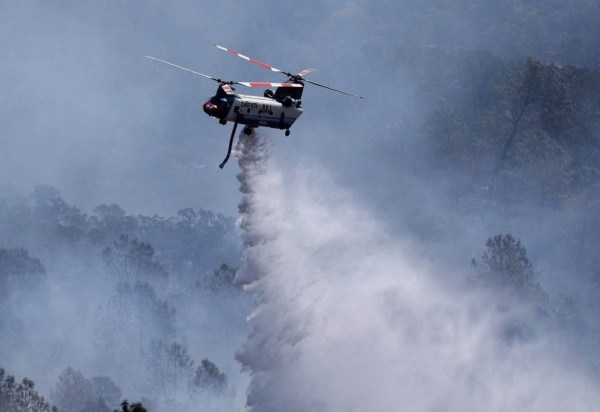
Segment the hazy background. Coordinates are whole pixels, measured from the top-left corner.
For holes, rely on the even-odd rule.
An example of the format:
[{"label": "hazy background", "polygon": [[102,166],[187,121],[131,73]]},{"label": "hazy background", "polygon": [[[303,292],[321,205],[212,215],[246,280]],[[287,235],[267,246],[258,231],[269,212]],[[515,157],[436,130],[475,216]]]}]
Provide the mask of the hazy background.
[{"label": "hazy background", "polygon": [[[595,65],[597,52],[578,57],[571,54],[592,49],[595,25],[585,29],[596,6],[583,2],[574,7],[534,3],[533,10],[554,10],[550,18],[539,12],[530,18],[549,27],[543,32],[512,11],[477,3],[409,2],[309,2],[300,7],[292,2],[260,2],[252,4],[225,1],[208,5],[202,2],[184,1],[173,4],[158,2],[101,2],[2,2],[2,47],[5,63],[2,67],[2,180],[26,188],[39,183],[55,184],[69,201],[88,209],[110,198],[133,212],[172,214],[183,205],[197,205],[234,215],[237,199],[234,167],[221,171],[214,167],[224,156],[229,130],[201,113],[201,104],[215,92],[213,83],[142,58],[147,53],[220,77],[241,80],[277,80],[277,76],[217,50],[212,44],[220,43],[284,69],[319,68],[313,79],[367,96],[364,102],[311,87],[304,96],[306,112],[288,140],[274,131],[283,162],[316,160],[327,165],[355,187],[385,187],[394,166],[407,160],[403,150],[414,138],[405,131],[425,118],[430,95],[441,95],[447,85],[436,83],[436,71],[431,67],[431,78],[419,79],[409,63],[432,48],[490,50],[502,56],[521,58],[528,55],[560,63]],[[493,35],[490,31],[503,29],[509,23],[527,33]],[[568,38],[583,34],[589,36],[577,40],[584,46],[564,51]],[[551,19],[567,10],[572,11],[556,25]],[[423,94],[424,83],[436,86]]]},{"label": "hazy background", "polygon": [[[33,225],[24,237],[4,231],[1,248],[25,247],[44,264],[51,293],[47,336],[77,350],[78,356],[40,354],[40,363],[23,361],[28,355],[6,347],[0,354],[0,362],[11,374],[33,378],[48,395],[59,373],[69,365],[90,376],[117,374],[108,361],[103,368],[90,345],[99,308],[118,295],[100,254],[123,234],[152,243],[157,253],[153,258],[179,280],[166,289],[152,283],[158,299],[177,309],[177,328],[166,340],[183,343],[198,363],[207,356],[229,376],[237,409],[243,407],[247,382],[257,410],[266,410],[270,394],[261,387],[262,372],[270,380],[287,375],[295,363],[259,364],[274,348],[240,351],[244,374],[233,355],[253,327],[260,330],[245,343],[300,325],[313,307],[330,323],[345,328],[354,314],[338,317],[335,308],[313,306],[310,300],[360,301],[366,307],[383,304],[382,312],[407,307],[391,321],[373,308],[372,318],[386,318],[384,330],[408,340],[415,330],[397,327],[398,323],[434,329],[451,324],[467,332],[451,334],[452,351],[477,352],[491,369],[504,358],[486,358],[480,347],[503,350],[503,340],[493,338],[506,313],[486,312],[492,326],[480,320],[459,322],[451,315],[429,323],[431,312],[468,313],[481,310],[479,301],[460,304],[465,280],[474,273],[470,260],[480,256],[490,235],[510,233],[522,241],[552,307],[561,307],[563,318],[544,323],[532,350],[533,371],[520,375],[521,350],[508,351],[515,361],[495,388],[512,387],[521,375],[529,383],[569,365],[583,387],[597,383],[597,283],[597,186],[581,177],[596,174],[600,110],[594,95],[599,67],[600,6],[588,1],[477,2],[473,1],[317,1],[299,2],[269,0],[260,2],[142,1],[80,2],[5,1],[0,4],[0,42],[3,58],[0,67],[0,183],[11,205],[35,204],[35,185],[55,186],[66,203],[106,223],[94,209],[101,204],[118,203],[125,215],[139,220],[133,225],[118,213],[119,225],[110,230],[93,220],[71,224],[81,229],[90,245],[58,248]],[[283,232],[284,247],[278,250],[293,268],[301,258],[315,271],[290,273],[289,284],[321,282],[332,274],[333,297],[313,288],[298,309],[294,297],[302,291],[248,281],[251,294],[235,297],[235,304],[223,307],[189,286],[210,277],[219,264],[247,265],[252,253],[241,260],[241,241],[234,225],[240,200],[237,164],[231,161],[223,171],[217,167],[224,157],[231,124],[224,127],[201,111],[201,106],[216,90],[214,83],[143,58],[149,54],[220,78],[244,81],[278,81],[281,77],[215,49],[216,42],[285,70],[320,69],[310,75],[312,80],[365,96],[362,101],[308,85],[302,98],[305,111],[287,139],[280,130],[258,130],[269,143],[276,184],[258,189],[262,207],[273,202],[274,215],[260,215],[262,235]],[[513,156],[504,172],[495,177],[493,169],[508,132],[502,119],[511,109],[509,92],[529,56],[563,75],[579,117],[553,135],[550,153],[556,145],[569,154],[540,161],[551,164],[549,198],[540,200],[538,176],[531,157]],[[384,349],[379,363],[414,356],[416,365],[381,375],[400,386],[418,369],[431,387],[446,388],[447,381],[429,377],[441,362],[450,373],[459,369],[442,352],[431,362],[414,341]],[[360,327],[353,345],[341,347],[348,336],[307,322],[301,367],[320,362],[319,348],[346,348],[353,357],[372,341],[363,342]],[[281,315],[267,331],[261,321],[244,323],[254,300],[269,304],[277,295],[285,299],[270,308]],[[391,282],[391,291],[415,275],[415,294],[382,297],[377,289],[364,288],[363,282]],[[481,389],[474,405],[509,410],[520,402],[495,403]],[[296,234],[292,228],[312,223],[333,221],[335,229]],[[187,207],[216,214],[190,222],[177,212]],[[362,407],[384,409],[394,402],[373,389],[373,402]],[[534,393],[560,387],[573,376],[567,372],[542,391],[536,384],[526,385]],[[117,382],[127,397],[145,396],[138,384]],[[582,352],[581,360],[565,355],[558,367],[547,358],[556,353]],[[313,238],[331,238],[324,263]],[[216,222],[226,228],[218,237],[203,228]],[[444,280],[461,291],[440,292],[435,285]],[[276,277],[284,268],[265,264],[263,271]],[[97,244],[90,241],[93,228],[107,234]],[[221,335],[221,316],[236,327]],[[345,376],[334,362],[325,376]],[[552,401],[545,396],[531,407],[548,408]],[[359,266],[346,284],[342,271]],[[555,334],[559,337],[557,347],[544,345]],[[436,402],[413,408],[429,410],[440,406]],[[35,314],[37,300],[23,300]],[[201,235],[189,242],[187,228]],[[331,332],[325,343],[311,339]],[[362,257],[382,263],[363,266]],[[485,372],[472,380],[490,382]],[[439,350],[434,339],[423,347]],[[453,398],[459,406],[469,393]],[[352,212],[338,213],[337,203]],[[152,216],[171,222],[148,222]],[[386,272],[394,281],[373,272]],[[301,401],[296,410],[308,410]]]}]

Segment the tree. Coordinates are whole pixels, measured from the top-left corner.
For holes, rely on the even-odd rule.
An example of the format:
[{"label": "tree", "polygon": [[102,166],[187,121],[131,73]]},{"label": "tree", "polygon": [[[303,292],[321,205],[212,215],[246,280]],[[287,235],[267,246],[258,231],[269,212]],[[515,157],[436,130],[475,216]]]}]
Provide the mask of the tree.
[{"label": "tree", "polygon": [[107,406],[112,407],[118,405],[122,395],[121,390],[114,382],[111,378],[103,376],[97,376],[90,379],[95,396],[98,399]]},{"label": "tree", "polygon": [[114,410],[114,412],[148,412],[144,406],[140,403],[133,403],[130,405],[127,400],[124,400],[121,404],[121,411],[118,410]]},{"label": "tree", "polygon": [[539,321],[546,321],[552,313],[552,307],[548,296],[542,289],[537,282],[538,273],[527,257],[526,250],[511,234],[493,236],[486,241],[486,248],[481,257],[481,263],[473,258],[472,263],[476,273],[471,279],[471,284],[488,293],[486,302],[493,302],[501,311],[499,318],[498,331],[507,343],[530,340],[535,334]]},{"label": "tree", "polygon": [[159,340],[155,340],[151,344],[148,363],[150,374],[150,384],[154,390],[159,390],[166,396],[170,395],[176,397],[178,390],[185,387],[193,375],[193,361],[187,352],[187,349],[179,343],[175,343],[168,345]]},{"label": "tree", "polygon": [[51,398],[58,408],[63,411],[82,412],[92,405],[96,399],[92,384],[84,377],[82,373],[69,367],[59,375],[57,383],[51,392]]},{"label": "tree", "polygon": [[94,240],[103,242],[109,239],[114,239],[118,238],[120,234],[126,233],[132,235],[137,233],[140,223],[143,218],[142,216],[137,218],[133,216],[128,216],[124,210],[117,204],[113,203],[109,205],[103,203],[94,209],[95,215],[90,218],[90,224],[94,227],[90,234]]},{"label": "tree", "polygon": [[118,240],[114,242],[112,248],[109,247],[104,249],[102,256],[106,265],[109,270],[118,280],[131,282],[147,280],[164,282],[168,276],[166,269],[158,262],[154,260],[155,250],[151,244],[134,239],[130,239],[128,235],[122,234]]},{"label": "tree", "polygon": [[125,217],[126,213],[119,205],[114,203],[107,205],[103,203],[95,208],[94,212],[98,217],[99,221],[104,228],[107,229],[118,227],[121,225],[122,221]]},{"label": "tree", "polygon": [[233,293],[240,290],[239,289],[234,282],[235,276],[237,272],[237,269],[230,266],[225,263],[223,263],[218,269],[214,271],[208,279],[197,282],[197,287],[211,293]]},{"label": "tree", "polygon": [[547,302],[547,296],[542,290],[537,282],[538,273],[534,268],[527,256],[525,247],[515,238],[511,234],[491,236],[486,242],[486,248],[481,257],[481,263],[474,258],[471,262],[476,274],[472,279],[474,283],[485,288],[492,288],[498,290],[513,292],[520,296],[527,297],[539,302]]},{"label": "tree", "polygon": [[523,67],[508,85],[502,87],[503,105],[499,107],[505,111],[504,119],[508,125],[507,135],[502,144],[492,179],[492,183],[504,167],[519,136],[524,132],[536,127],[540,127],[549,134],[554,137],[568,129],[571,124],[573,113],[573,108],[566,85],[567,79],[557,66],[551,65],[544,65],[540,62],[528,59]]},{"label": "tree", "polygon": [[5,412],[55,412],[58,410],[45,401],[44,397],[39,395],[35,389],[35,384],[31,379],[24,378],[21,383],[17,383],[14,377],[6,374],[5,370],[0,367],[0,411]]},{"label": "tree", "polygon": [[35,187],[32,197],[33,199],[32,215],[39,227],[45,235],[49,236],[55,233],[61,234],[62,238],[68,241],[78,241],[83,235],[83,230],[88,226],[87,216],[75,207],[68,205],[62,198],[59,191],[51,186],[39,185]]},{"label": "tree", "polygon": [[46,275],[46,271],[40,260],[30,256],[27,250],[22,248],[4,249],[0,248],[0,299],[5,300],[10,293],[17,291],[36,289],[45,279]]},{"label": "tree", "polygon": [[0,276],[18,276],[22,277],[29,276],[42,276],[46,274],[46,271],[39,259],[31,257],[26,249],[22,248],[4,249],[0,248]]},{"label": "tree", "polygon": [[116,294],[103,306],[98,309],[94,343],[97,350],[98,368],[105,368],[109,367],[113,369],[101,369],[103,374],[113,376],[130,374],[132,369],[137,373],[144,373],[143,367],[144,355],[150,349],[151,341],[159,339],[173,339],[175,331],[175,310],[165,301],[160,300],[153,289],[148,283],[138,282],[132,285],[126,282],[116,285]]},{"label": "tree", "polygon": [[[546,132],[540,129],[534,129],[528,132],[524,132],[522,138],[516,145],[514,164],[518,166],[512,181],[523,180],[529,187],[527,193],[539,190],[537,203],[542,206],[560,206],[569,195],[572,174],[571,167],[571,157],[561,146],[556,139],[552,139]],[[524,187],[524,183],[518,186]]]},{"label": "tree", "polygon": [[112,407],[118,405],[121,397],[121,391],[109,377],[94,377],[90,379],[86,379],[81,372],[69,367],[62,372],[58,377],[58,381],[51,393],[52,398],[61,411],[86,412],[110,412]]},{"label": "tree", "polygon": [[209,390],[219,394],[223,394],[227,392],[228,388],[228,380],[226,375],[211,361],[205,358],[201,361],[201,365],[196,369],[191,388],[192,392],[195,392],[199,390]]}]

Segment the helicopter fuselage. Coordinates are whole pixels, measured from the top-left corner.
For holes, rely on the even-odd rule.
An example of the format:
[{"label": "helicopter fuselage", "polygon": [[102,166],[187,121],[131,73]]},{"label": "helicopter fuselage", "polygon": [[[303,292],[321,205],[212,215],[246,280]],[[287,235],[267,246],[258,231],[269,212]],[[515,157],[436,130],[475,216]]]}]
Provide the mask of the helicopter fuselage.
[{"label": "helicopter fuselage", "polygon": [[277,101],[275,98],[227,93],[220,87],[216,95],[210,98],[203,106],[204,112],[210,116],[219,119],[220,123],[224,125],[227,121],[246,125],[249,127],[266,127],[278,129],[289,129],[300,116],[304,110],[300,106],[300,100],[289,99],[282,101]]},{"label": "helicopter fuselage", "polygon": [[[145,57],[214,81],[220,84],[216,93],[203,106],[204,113],[218,119],[220,124],[224,125],[228,122],[233,122],[233,128],[230,137],[227,155],[219,167],[223,168],[230,156],[233,142],[238,124],[245,124],[244,133],[251,136],[255,127],[266,127],[284,130],[286,137],[290,135],[290,128],[303,112],[301,105],[302,94],[306,82],[329,90],[363,99],[363,97],[306,79],[305,76],[315,71],[314,68],[305,69],[296,74],[276,68],[223,46],[215,45],[219,49],[257,65],[272,72],[278,72],[288,77],[286,82],[265,82],[225,81],[167,61],[151,56]],[[264,91],[263,97],[259,96],[236,94],[233,85],[241,85],[253,88],[260,88],[275,87],[275,91],[268,89]]]}]

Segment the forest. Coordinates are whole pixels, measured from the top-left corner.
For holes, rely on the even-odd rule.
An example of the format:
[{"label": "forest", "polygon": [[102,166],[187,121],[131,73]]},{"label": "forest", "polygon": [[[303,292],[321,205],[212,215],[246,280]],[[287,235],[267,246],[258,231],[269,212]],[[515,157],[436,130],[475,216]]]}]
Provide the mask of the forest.
[{"label": "forest", "polygon": [[[599,243],[600,157],[600,71],[543,63],[530,58],[522,61],[505,61],[486,53],[463,53],[461,57],[469,66],[463,77],[455,78],[455,90],[437,101],[421,133],[425,148],[424,159],[436,159],[435,174],[446,183],[447,196],[465,213],[484,213],[492,208],[507,221],[533,217],[537,221],[536,226],[542,230],[560,223],[562,232],[553,242],[568,251],[568,265],[582,276],[593,276],[597,272]],[[443,180],[449,174],[459,178]]]},{"label": "forest", "polygon": [[[124,399],[139,395],[144,408],[185,408],[185,402],[211,403],[226,408],[234,401],[235,389],[224,370],[205,354],[191,354],[185,342],[193,338],[196,345],[204,339],[184,333],[192,325],[212,334],[205,339],[217,339],[223,336],[240,336],[249,300],[232,281],[240,254],[237,230],[232,219],[202,210],[183,209],[173,218],[130,216],[116,204],[98,206],[90,217],[65,202],[56,188],[38,185],[31,194],[22,196],[5,187],[0,198],[0,338],[4,359],[11,359],[0,374],[0,410],[5,411],[50,411],[52,406],[64,411],[109,411],[125,408]],[[7,369],[16,363],[21,368],[44,369],[48,372],[37,376],[51,389],[44,397],[37,392],[34,381],[26,378],[19,382]],[[63,359],[76,359],[97,372],[94,376],[86,375],[67,364],[60,364]],[[203,319],[195,319],[188,314],[202,313]],[[215,348],[210,341],[204,347]]]},{"label": "forest", "polygon": [[[490,292],[489,298],[500,305],[521,303],[532,308],[533,317],[518,326],[509,326],[510,334],[527,340],[537,333],[562,330],[567,341],[580,345],[581,356],[592,364],[597,364],[600,354],[596,349],[600,340],[600,252],[600,72],[592,58],[587,66],[564,65],[533,57],[508,58],[489,51],[430,47],[404,58],[406,70],[418,78],[416,93],[423,97],[422,104],[430,108],[422,121],[408,127],[415,139],[410,153],[412,173],[424,176],[438,192],[444,212],[431,214],[417,212],[409,216],[403,228],[422,240],[428,249],[426,253],[433,261],[443,255],[447,262],[456,258],[456,248],[448,252],[442,245],[461,239],[482,230],[489,236],[483,248],[472,249],[471,271],[466,276],[469,287]],[[389,151],[406,160],[404,155],[388,146]]]}]

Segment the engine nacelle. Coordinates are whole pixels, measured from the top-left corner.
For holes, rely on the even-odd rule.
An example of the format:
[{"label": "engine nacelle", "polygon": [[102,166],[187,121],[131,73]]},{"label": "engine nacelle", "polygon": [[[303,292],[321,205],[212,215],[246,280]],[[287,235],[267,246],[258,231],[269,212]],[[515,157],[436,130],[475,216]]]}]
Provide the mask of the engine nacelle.
[{"label": "engine nacelle", "polygon": [[292,106],[293,102],[294,104],[294,100],[293,98],[289,96],[285,96],[281,101],[281,104],[282,102],[283,106],[288,107]]}]

